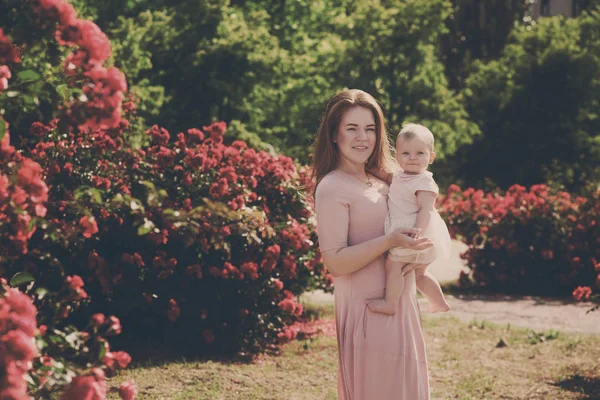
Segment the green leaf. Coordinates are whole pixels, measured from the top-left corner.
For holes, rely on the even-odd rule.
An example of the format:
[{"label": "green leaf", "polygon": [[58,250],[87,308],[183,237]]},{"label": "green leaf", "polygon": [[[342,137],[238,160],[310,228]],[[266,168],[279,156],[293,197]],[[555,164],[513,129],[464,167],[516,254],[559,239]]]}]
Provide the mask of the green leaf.
[{"label": "green leaf", "polygon": [[106,354],[107,352],[108,343],[106,342],[102,342],[100,345],[99,351],[98,354],[98,360],[101,361]]},{"label": "green leaf", "polygon": [[39,100],[37,97],[27,94],[26,93],[23,97],[24,103],[30,106],[34,106],[39,104]]},{"label": "green leaf", "polygon": [[139,183],[145,186],[153,191],[157,190],[156,189],[154,183],[153,183],[149,181],[140,181]]},{"label": "green leaf", "polygon": [[88,189],[91,188],[88,186],[82,186],[75,190],[74,196],[75,200],[78,200],[86,194]]},{"label": "green leaf", "polygon": [[38,299],[41,300],[48,294],[48,290],[40,287],[41,288],[37,288],[35,291],[36,294]]},{"label": "green leaf", "polygon": [[0,141],[2,141],[4,137],[7,127],[7,125],[5,121],[0,117]]},{"label": "green leaf", "polygon": [[10,281],[10,285],[14,287],[17,286],[34,281],[35,280],[34,276],[26,272],[18,272],[12,277]]},{"label": "green leaf", "polygon": [[100,191],[96,189],[90,189],[90,193],[95,203],[101,204],[102,202],[102,197]]},{"label": "green leaf", "polygon": [[153,222],[147,219],[145,219],[144,222],[144,224],[139,227],[138,230],[138,235],[141,236],[148,234],[155,226],[154,226]]},{"label": "green leaf", "polygon": [[25,71],[20,71],[17,75],[18,79],[21,81],[31,81],[38,80],[42,77],[41,76],[40,74],[33,70],[23,70]]}]

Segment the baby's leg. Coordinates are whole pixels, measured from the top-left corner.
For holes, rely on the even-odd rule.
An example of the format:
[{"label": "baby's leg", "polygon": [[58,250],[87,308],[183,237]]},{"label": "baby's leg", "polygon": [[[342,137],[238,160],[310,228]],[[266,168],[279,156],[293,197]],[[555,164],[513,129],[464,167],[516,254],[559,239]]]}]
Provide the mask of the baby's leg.
[{"label": "baby's leg", "polygon": [[428,300],[430,304],[427,312],[435,313],[436,312],[447,312],[450,308],[444,297],[442,290],[438,282],[433,275],[426,271],[427,266],[426,264],[422,264],[415,269],[416,283],[417,288]]},{"label": "baby's leg", "polygon": [[367,300],[367,304],[370,311],[392,315],[396,313],[399,298],[402,292],[404,285],[403,266],[404,268],[405,263],[392,261],[388,256],[385,263],[386,275],[386,283],[385,298],[379,299],[373,299]]}]

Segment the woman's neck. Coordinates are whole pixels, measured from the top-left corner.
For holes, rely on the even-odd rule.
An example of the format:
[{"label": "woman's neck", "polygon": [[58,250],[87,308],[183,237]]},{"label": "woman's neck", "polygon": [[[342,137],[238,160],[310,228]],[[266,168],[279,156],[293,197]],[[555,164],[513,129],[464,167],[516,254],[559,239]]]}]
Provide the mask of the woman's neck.
[{"label": "woman's neck", "polygon": [[342,171],[353,175],[362,176],[366,175],[366,171],[365,164],[361,163],[354,163],[344,159],[340,159],[336,168]]}]

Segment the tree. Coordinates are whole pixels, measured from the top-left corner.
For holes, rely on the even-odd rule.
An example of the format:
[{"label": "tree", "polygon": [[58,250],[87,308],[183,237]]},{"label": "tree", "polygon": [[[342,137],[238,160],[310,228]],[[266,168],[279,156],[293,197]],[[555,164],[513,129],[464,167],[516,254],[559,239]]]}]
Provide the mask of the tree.
[{"label": "tree", "polygon": [[102,3],[92,0],[80,5],[92,15],[96,15],[114,44],[116,65],[126,73],[134,93],[140,97],[139,114],[149,123],[156,123],[176,132],[218,120],[226,121],[230,127],[227,140],[242,138],[257,147],[276,149],[307,163],[314,134],[327,100],[344,87],[361,88],[373,93],[386,107],[391,129],[398,130],[403,122],[416,121],[429,125],[439,139],[439,157],[443,158],[471,140],[478,132],[477,125],[470,123],[459,96],[449,89],[439,57],[438,40],[444,29],[443,22],[450,13],[450,3],[444,0],[355,2],[346,0],[248,1],[205,0],[199,3],[190,0],[168,3],[156,0],[143,2],[144,7],[123,6],[123,17]]},{"label": "tree", "polygon": [[450,3],[442,0],[422,1],[359,1],[345,22],[343,37],[349,42],[342,74],[346,81],[375,95],[386,107],[387,121],[393,133],[398,132],[404,122],[417,122],[427,125],[436,137],[436,150],[440,159],[455,152],[458,147],[469,143],[479,132],[478,127],[471,122],[459,96],[449,89],[443,66],[440,60],[437,44],[440,36],[445,32],[443,22],[450,13]]},{"label": "tree", "polygon": [[473,61],[477,60],[488,61],[495,59],[501,54],[510,33],[515,26],[532,24],[532,20],[527,14],[531,5],[529,0],[491,0],[486,1],[464,0],[452,0],[452,11],[446,20],[447,33],[441,37],[442,59],[446,69],[446,75],[452,88],[459,89],[464,86],[464,79],[468,76]]},{"label": "tree", "polygon": [[469,112],[481,128],[483,135],[474,145],[460,152],[456,158],[464,161],[459,171],[469,184],[479,184],[486,178],[504,187],[517,183],[524,185],[553,181],[575,191],[581,189],[588,183],[598,183],[600,176],[600,120],[596,114],[600,97],[600,31],[597,27],[600,22],[600,10],[596,9],[585,13],[579,19],[566,19],[562,17],[542,18],[535,27],[521,27],[516,29],[498,60],[487,63],[476,62],[477,71],[466,80],[465,96]]}]

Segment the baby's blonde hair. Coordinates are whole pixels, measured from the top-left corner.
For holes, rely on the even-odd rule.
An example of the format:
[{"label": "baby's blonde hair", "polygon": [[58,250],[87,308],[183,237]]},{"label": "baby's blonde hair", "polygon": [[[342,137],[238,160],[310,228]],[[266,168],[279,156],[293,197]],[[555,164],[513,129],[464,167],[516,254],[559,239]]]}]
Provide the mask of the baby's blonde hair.
[{"label": "baby's blonde hair", "polygon": [[420,139],[425,142],[428,146],[430,151],[433,152],[434,144],[434,137],[431,131],[426,127],[422,125],[413,123],[409,123],[404,125],[402,129],[398,134],[396,141],[396,144],[400,139],[408,141],[416,137]]}]

